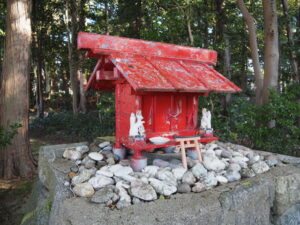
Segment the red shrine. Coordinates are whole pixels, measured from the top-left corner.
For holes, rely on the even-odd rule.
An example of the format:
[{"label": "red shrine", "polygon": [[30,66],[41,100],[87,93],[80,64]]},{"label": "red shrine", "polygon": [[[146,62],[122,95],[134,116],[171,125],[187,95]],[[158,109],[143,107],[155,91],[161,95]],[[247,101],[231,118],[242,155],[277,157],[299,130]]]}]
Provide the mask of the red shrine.
[{"label": "red shrine", "polygon": [[[100,91],[115,91],[115,105],[116,117],[115,132],[116,142],[114,148],[115,152],[119,151],[119,155],[125,152],[126,147],[134,150],[133,160],[137,163],[144,158],[140,152],[145,151],[152,151],[157,148],[176,145],[175,136],[186,137],[199,135],[198,114],[198,96],[207,95],[212,92],[223,92],[230,93],[241,92],[239,88],[211,67],[217,63],[217,53],[212,50],[156,42],[80,32],[78,36],[78,49],[86,50],[86,57],[99,59],[89,79],[86,90],[91,88]],[[129,136],[131,114],[140,110],[144,120],[145,138],[141,140],[135,140]],[[153,144],[148,139],[152,137],[166,137],[171,140],[164,144]],[[200,142],[206,143],[218,139],[214,137],[200,138]]]}]

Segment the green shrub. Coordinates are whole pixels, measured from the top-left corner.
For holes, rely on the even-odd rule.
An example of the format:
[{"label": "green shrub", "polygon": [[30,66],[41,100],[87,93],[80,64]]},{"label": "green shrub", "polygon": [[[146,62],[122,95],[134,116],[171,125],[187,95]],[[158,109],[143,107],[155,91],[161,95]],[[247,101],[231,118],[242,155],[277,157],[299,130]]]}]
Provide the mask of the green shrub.
[{"label": "green shrub", "polygon": [[[209,100],[215,102],[212,121],[213,127],[217,135],[223,141],[229,141],[245,145],[253,148],[281,153],[295,155],[299,155],[298,151],[300,150],[300,129],[299,125],[300,111],[300,105],[297,99],[300,99],[300,87],[292,85],[294,86],[289,87],[286,92],[280,95],[274,92],[270,92],[270,102],[263,106],[259,107],[252,103],[247,97],[243,96],[234,97],[232,103],[227,109],[227,114],[224,115],[224,113],[220,104],[220,97],[213,96],[203,101],[203,105],[210,108]],[[275,127],[270,126],[270,122],[274,122]]]},{"label": "green shrub", "polygon": [[18,133],[17,130],[18,128],[22,127],[22,125],[18,123],[15,123],[10,125],[10,129],[9,130],[5,130],[1,125],[0,128],[0,149],[4,149],[8,144],[11,144],[11,141],[16,134]]},{"label": "green shrub", "polygon": [[32,131],[39,132],[44,135],[50,135],[59,136],[63,138],[70,139],[76,141],[82,140],[86,140],[90,141],[99,136],[103,136],[112,135],[114,131],[114,117],[110,118],[105,116],[100,120],[97,112],[91,112],[87,114],[81,114],[74,116],[72,112],[49,112],[47,117],[43,118],[37,118],[31,121],[30,122],[30,130]]}]

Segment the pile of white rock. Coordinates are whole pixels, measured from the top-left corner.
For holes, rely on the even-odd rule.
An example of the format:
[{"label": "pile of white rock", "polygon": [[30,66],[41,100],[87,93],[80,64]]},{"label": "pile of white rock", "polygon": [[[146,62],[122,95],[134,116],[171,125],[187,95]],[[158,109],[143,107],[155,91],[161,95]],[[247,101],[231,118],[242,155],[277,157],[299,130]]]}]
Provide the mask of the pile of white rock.
[{"label": "pile of white rock", "polygon": [[243,146],[220,142],[203,146],[201,145],[203,160],[202,164],[197,160],[187,157],[188,169],[183,168],[180,160],[175,158],[168,161],[160,159],[155,159],[152,164],[144,168],[142,172],[134,172],[129,164],[129,160],[119,160],[112,152],[112,147],[110,142],[102,142],[97,146],[92,148],[87,146],[79,146],[75,148],[65,150],[63,156],[66,159],[75,161],[75,166],[71,168],[68,178],[65,182],[65,186],[69,186],[76,196],[85,197],[90,197],[90,202],[116,207],[119,209],[144,201],[152,201],[159,198],[172,195],[176,193],[201,192],[216,186],[239,180],[242,178],[249,178],[261,173],[268,171],[270,167],[282,165],[282,162],[274,155],[263,156],[250,149]]}]

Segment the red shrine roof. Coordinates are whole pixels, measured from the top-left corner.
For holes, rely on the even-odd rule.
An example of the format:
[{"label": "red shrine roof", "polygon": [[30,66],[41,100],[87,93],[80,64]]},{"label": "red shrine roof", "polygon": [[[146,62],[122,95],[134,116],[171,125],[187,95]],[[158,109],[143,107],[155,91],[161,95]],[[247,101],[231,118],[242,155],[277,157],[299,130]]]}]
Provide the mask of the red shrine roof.
[{"label": "red shrine roof", "polygon": [[[133,88],[136,91],[184,92],[223,92],[232,93],[242,91],[239,88],[211,67],[217,63],[217,53],[212,50],[182,46],[178,45],[156,42],[134,39],[104,35],[80,32],[78,35],[78,49],[84,49],[88,51],[86,56],[100,58],[95,69],[91,76],[86,88],[95,87],[97,69],[104,71],[105,63],[109,62],[113,64]],[[104,79],[106,83],[110,79]]]}]

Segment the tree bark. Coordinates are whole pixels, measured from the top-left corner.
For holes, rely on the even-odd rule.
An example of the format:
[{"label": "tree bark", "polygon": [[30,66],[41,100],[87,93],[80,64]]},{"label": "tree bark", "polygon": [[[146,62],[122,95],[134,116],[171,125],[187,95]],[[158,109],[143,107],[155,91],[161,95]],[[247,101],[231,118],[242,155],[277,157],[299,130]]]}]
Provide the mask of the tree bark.
[{"label": "tree bark", "polygon": [[[247,47],[244,43],[244,45],[242,45],[242,60],[243,64],[242,66],[240,79],[241,87],[244,90],[248,89],[247,88],[247,75],[248,77],[247,73],[248,63],[247,51]],[[243,37],[244,38],[246,39],[246,32],[244,32]]]},{"label": "tree bark", "polygon": [[[69,65],[71,88],[73,93],[72,96],[72,102],[73,114],[77,116],[79,109],[79,83],[78,76],[79,64],[78,66],[79,60],[79,54],[77,50],[77,35],[80,30],[84,28],[85,24],[84,22],[85,20],[84,7],[87,0],[75,0],[69,1],[67,0],[67,6],[66,14],[67,22],[66,22],[69,33],[68,38],[68,47]],[[69,16],[71,20],[69,26]],[[70,11],[71,15],[68,15]]]},{"label": "tree bark", "polygon": [[251,56],[252,58],[255,77],[256,92],[255,93],[256,105],[262,105],[262,95],[263,81],[261,73],[261,70],[259,62],[258,46],[257,41],[257,37],[254,19],[247,9],[243,0],[237,0],[237,5],[241,12],[243,16],[249,32],[249,40],[251,52]]},{"label": "tree bark", "polygon": [[108,0],[105,0],[104,4],[105,6],[105,34],[108,35],[109,35],[109,11],[108,4]]},{"label": "tree bark", "polygon": [[44,54],[42,42],[43,33],[45,33],[43,26],[39,24],[38,18],[38,14],[40,10],[43,10],[39,7],[43,7],[37,0],[33,0],[32,3],[32,36],[33,48],[32,57],[34,73],[34,77],[36,80],[36,116],[43,119],[44,113],[43,88],[43,66]]},{"label": "tree bark", "polygon": [[263,94],[263,104],[267,104],[269,101],[269,89],[277,90],[278,86],[278,63],[279,59],[278,38],[278,26],[277,17],[276,4],[276,0],[264,0],[263,3],[264,25],[264,71]]},{"label": "tree bark", "polygon": [[18,134],[12,139],[12,145],[9,145],[4,149],[0,151],[1,156],[3,160],[3,164],[0,165],[2,173],[1,176],[7,179],[18,177],[30,177],[34,175],[35,169],[29,149],[28,130],[29,91],[29,78],[31,37],[30,0],[7,0],[7,7],[6,34],[1,86],[0,93],[0,125],[9,130],[9,125],[18,122],[23,126],[18,129]]},{"label": "tree bark", "polygon": [[188,33],[189,39],[191,46],[195,45],[194,44],[194,40],[191,24],[191,10],[189,5],[190,3],[188,0],[188,5],[186,9],[183,11],[185,11],[185,15],[187,26]]},{"label": "tree bark", "polygon": [[40,37],[36,39],[35,47],[34,52],[35,50],[35,54],[32,54],[35,56],[34,63],[34,73],[36,80],[36,107],[37,113],[36,111],[36,116],[40,118],[43,118],[44,114],[44,110],[43,91],[43,74],[42,64],[43,56],[42,47],[40,44],[41,42]]},{"label": "tree bark", "polygon": [[84,88],[87,82],[85,75],[80,71],[78,71],[78,75],[80,80],[80,111],[85,114],[87,112],[86,103],[86,97],[85,93]]},{"label": "tree bark", "polygon": [[288,40],[289,46],[290,44],[290,53],[292,65],[292,67],[295,77],[295,79],[299,84],[300,80],[298,68],[297,56],[295,51],[294,48],[295,48],[294,43],[294,39],[292,30],[290,28],[289,8],[287,0],[281,0],[281,1],[283,8],[284,14],[287,20],[286,29]]},{"label": "tree bark", "polygon": [[[224,70],[224,75],[230,80],[232,76],[231,69],[231,58],[230,43],[229,38],[226,32],[227,30],[224,24],[223,33],[225,47],[224,50],[224,58],[223,63],[224,61],[224,67],[223,72]],[[224,109],[226,109],[229,104],[230,104],[232,95],[230,94],[226,94],[225,99],[225,105]]]}]

